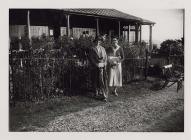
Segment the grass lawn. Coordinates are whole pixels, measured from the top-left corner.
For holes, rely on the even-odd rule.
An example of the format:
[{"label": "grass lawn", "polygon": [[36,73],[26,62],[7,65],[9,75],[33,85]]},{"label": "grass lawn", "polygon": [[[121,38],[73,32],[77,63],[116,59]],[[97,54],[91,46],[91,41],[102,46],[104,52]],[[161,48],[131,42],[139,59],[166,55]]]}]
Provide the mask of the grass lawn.
[{"label": "grass lawn", "polygon": [[153,131],[158,132],[180,132],[184,131],[184,94],[183,87],[177,94],[176,89],[176,85],[165,89],[156,91],[150,90],[151,84],[147,82],[143,81],[129,84],[119,89],[119,96],[109,95],[108,102],[100,101],[89,97],[83,96],[61,97],[52,99],[37,103],[28,103],[25,105],[22,103],[18,103],[15,108],[10,108],[9,113],[10,120],[9,124],[10,128],[10,131],[43,131],[82,132],[97,132],[118,132],[122,131],[129,132],[149,132]]}]

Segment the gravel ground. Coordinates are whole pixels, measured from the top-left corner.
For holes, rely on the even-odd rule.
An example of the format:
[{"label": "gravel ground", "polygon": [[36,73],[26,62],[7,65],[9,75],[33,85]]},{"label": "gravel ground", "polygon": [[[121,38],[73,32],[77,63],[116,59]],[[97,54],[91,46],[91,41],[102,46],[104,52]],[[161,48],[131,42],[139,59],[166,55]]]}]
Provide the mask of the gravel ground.
[{"label": "gravel ground", "polygon": [[[182,88],[177,94],[176,89],[176,85],[172,86],[172,87],[157,91],[150,90],[150,84],[143,82],[137,82],[126,86],[120,89],[118,98],[112,95],[109,96],[109,101],[106,103],[88,98],[89,97],[78,97],[78,99],[71,97],[70,104],[72,106],[66,106],[66,102],[61,104],[57,105],[56,109],[52,108],[47,111],[47,109],[41,109],[39,115],[37,110],[36,113],[36,117],[33,113],[35,109],[30,109],[32,110],[28,116],[23,113],[23,117],[25,117],[25,121],[23,122],[17,127],[9,126],[14,129],[10,131],[46,131],[50,132],[54,131],[71,132],[184,132],[184,93]],[[16,109],[10,113],[10,125],[18,125],[14,122],[17,120],[16,114],[18,114],[18,109]],[[49,115],[49,119],[46,119],[48,113]],[[85,100],[80,100],[80,98],[85,98]],[[37,123],[42,123],[41,126]],[[72,99],[76,99],[76,102]],[[82,105],[79,107],[80,103]]]}]

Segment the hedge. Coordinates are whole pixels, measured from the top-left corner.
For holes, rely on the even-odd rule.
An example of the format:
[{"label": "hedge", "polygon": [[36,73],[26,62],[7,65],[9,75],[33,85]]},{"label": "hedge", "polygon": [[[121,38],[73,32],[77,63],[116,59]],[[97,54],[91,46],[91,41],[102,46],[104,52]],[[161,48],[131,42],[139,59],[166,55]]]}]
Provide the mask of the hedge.
[{"label": "hedge", "polygon": [[[90,69],[88,66],[88,53],[90,48],[94,45],[92,37],[75,39],[69,38],[65,36],[56,40],[52,38],[44,36],[39,37],[41,38],[32,38],[31,46],[28,39],[24,38],[20,40],[15,38],[11,41],[10,52],[10,68],[10,101],[36,101],[43,100],[47,98],[52,98],[56,96],[80,94],[88,93],[88,91],[91,91]],[[126,59],[123,64],[123,75],[124,83],[128,81],[144,75],[143,69],[145,62],[145,45],[136,45],[136,44],[129,46],[125,41],[120,41],[119,43],[124,49]],[[105,46],[110,46],[110,42],[106,42]],[[18,44],[22,44],[22,50]]]}]

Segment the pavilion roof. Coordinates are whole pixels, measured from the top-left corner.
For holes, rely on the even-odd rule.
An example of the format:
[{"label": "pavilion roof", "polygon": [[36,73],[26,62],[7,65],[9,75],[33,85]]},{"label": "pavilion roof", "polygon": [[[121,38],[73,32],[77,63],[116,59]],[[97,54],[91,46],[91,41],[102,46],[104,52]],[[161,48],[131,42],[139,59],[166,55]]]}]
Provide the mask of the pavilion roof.
[{"label": "pavilion roof", "polygon": [[138,17],[122,12],[115,9],[109,9],[93,8],[72,8],[74,9],[69,8],[67,9],[61,9],[65,12],[75,14],[86,15],[91,16],[104,17],[117,19],[121,19],[127,21],[132,21],[140,23],[145,25],[150,24],[155,24],[155,22],[145,19],[141,18],[142,17]]}]

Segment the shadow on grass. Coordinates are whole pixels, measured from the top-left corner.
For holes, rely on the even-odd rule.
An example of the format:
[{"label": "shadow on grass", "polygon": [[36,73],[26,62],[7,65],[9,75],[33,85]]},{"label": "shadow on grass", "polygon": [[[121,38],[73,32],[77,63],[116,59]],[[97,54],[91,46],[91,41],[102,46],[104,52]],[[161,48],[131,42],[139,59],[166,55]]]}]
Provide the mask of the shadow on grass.
[{"label": "shadow on grass", "polygon": [[[93,108],[93,107],[105,105],[106,103],[100,100],[90,97],[86,95],[78,95],[74,96],[70,96],[72,97],[65,96],[44,100],[46,101],[36,103],[32,103],[28,102],[27,104],[21,103],[17,103],[16,107],[12,108],[10,108],[9,112],[9,130],[12,131],[35,131],[36,128],[42,128],[46,126],[49,122],[60,116],[64,116],[71,113],[76,112],[83,110],[87,108]],[[120,96],[116,97],[110,93],[109,96],[108,102],[111,103],[117,101],[125,101],[130,97],[139,96],[139,97],[145,94],[150,93],[148,91],[150,87],[150,84],[146,82],[142,81],[140,82],[136,81],[128,85],[126,85],[119,89],[119,95]]]},{"label": "shadow on grass", "polygon": [[46,100],[40,103],[28,103],[24,105],[23,104],[25,103],[17,103],[16,107],[12,108],[10,108],[9,119],[9,130],[12,131],[32,131],[30,127],[30,126],[41,127],[45,127],[48,123],[50,121],[61,115],[66,115],[70,113],[75,112],[82,110],[86,108],[93,107],[103,104],[103,102],[95,99],[83,96],[73,96],[69,97],[65,96],[66,97],[62,97]]},{"label": "shadow on grass", "polygon": [[160,131],[161,132],[184,132],[184,111],[178,111],[180,112],[175,112],[171,114],[167,117],[162,120],[158,121],[152,128],[152,129],[146,131],[155,132],[159,132],[159,131],[155,131],[157,130],[161,130]]}]

